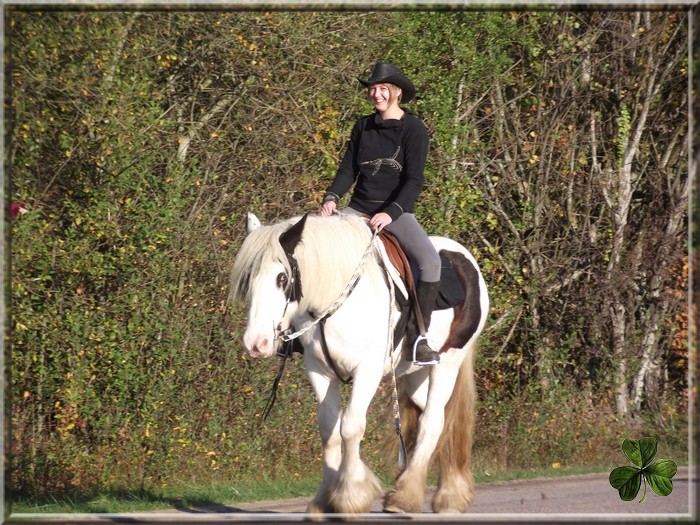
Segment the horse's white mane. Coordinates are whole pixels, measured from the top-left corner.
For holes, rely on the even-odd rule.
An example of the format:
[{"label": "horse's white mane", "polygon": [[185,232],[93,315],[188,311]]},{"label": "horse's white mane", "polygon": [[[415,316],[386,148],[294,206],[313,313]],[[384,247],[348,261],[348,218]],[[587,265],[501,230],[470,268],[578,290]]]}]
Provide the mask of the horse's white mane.
[{"label": "horse's white mane", "polygon": [[[303,297],[299,307],[306,309],[322,309],[328,307],[336,299],[348,283],[371,239],[371,234],[366,219],[355,215],[323,217],[310,215],[307,219],[302,235],[300,243],[295,252],[301,275]],[[289,264],[279,241],[280,235],[300,219],[298,217],[266,226],[262,226],[247,236],[237,256],[231,272],[229,301],[250,301],[249,283],[262,269],[275,262],[282,263],[289,272]]]}]

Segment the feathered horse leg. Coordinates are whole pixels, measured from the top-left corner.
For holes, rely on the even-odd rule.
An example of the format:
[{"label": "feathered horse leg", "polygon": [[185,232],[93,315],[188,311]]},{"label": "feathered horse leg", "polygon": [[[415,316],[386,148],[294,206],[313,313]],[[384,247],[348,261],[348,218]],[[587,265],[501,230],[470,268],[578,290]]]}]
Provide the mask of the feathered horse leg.
[{"label": "feathered horse leg", "polygon": [[[457,375],[457,370],[449,365],[449,359],[443,359],[441,365],[431,368],[427,399],[424,410],[418,421],[418,429],[415,448],[405,471],[400,475],[393,488],[386,493],[384,500],[384,512],[405,513],[419,513],[423,511],[428,469],[444,427],[445,418],[444,409],[451,395]],[[416,397],[422,397],[419,393]]]},{"label": "feathered horse leg", "polygon": [[380,482],[373,472],[365,465],[360,456],[360,444],[365,431],[367,410],[381,379],[381,368],[372,370],[363,366],[364,370],[358,370],[354,377],[354,382],[351,397],[341,419],[340,432],[342,438],[343,454],[336,484],[330,495],[331,505],[335,512],[342,513],[368,513],[375,499],[380,496],[382,490]]},{"label": "feathered horse leg", "polygon": [[342,454],[342,443],[340,431],[340,418],[342,410],[341,406],[340,383],[333,378],[329,378],[326,374],[313,371],[314,366],[307,361],[308,375],[316,394],[318,417],[323,450],[323,475],[321,484],[315,496],[308,506],[306,512],[310,514],[334,512],[330,502],[330,494],[333,488],[337,483]]}]

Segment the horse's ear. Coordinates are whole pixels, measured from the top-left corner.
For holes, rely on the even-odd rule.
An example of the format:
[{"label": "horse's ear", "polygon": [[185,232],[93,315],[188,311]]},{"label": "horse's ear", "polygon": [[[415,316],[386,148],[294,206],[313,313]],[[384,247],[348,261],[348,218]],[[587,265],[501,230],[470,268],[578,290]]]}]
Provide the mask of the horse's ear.
[{"label": "horse's ear", "polygon": [[251,212],[248,212],[247,217],[246,227],[247,235],[258,229],[261,225],[261,223],[257,216]]},{"label": "horse's ear", "polygon": [[295,248],[300,241],[302,234],[308,216],[308,212],[297,222],[280,235],[279,241],[285,252],[289,255],[293,254]]}]

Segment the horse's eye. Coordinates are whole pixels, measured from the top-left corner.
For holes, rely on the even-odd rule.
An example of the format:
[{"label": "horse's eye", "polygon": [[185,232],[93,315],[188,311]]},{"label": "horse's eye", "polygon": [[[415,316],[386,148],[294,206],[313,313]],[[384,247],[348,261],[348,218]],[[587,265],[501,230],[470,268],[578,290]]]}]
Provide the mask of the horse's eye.
[{"label": "horse's eye", "polygon": [[281,289],[286,289],[288,282],[288,278],[286,274],[284,273],[280,273],[277,277],[277,286]]}]

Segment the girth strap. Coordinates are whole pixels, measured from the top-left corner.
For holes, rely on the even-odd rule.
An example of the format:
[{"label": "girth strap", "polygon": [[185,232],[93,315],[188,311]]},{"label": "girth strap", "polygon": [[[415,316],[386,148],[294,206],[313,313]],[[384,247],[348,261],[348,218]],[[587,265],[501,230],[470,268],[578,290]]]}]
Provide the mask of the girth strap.
[{"label": "girth strap", "polygon": [[330,366],[337,377],[343,384],[351,384],[353,379],[351,375],[348,378],[344,379],[339,372],[334,362],[331,358],[328,347],[325,334],[325,323],[328,317],[326,317],[319,323],[321,339],[321,345],[324,356],[327,362]]}]

